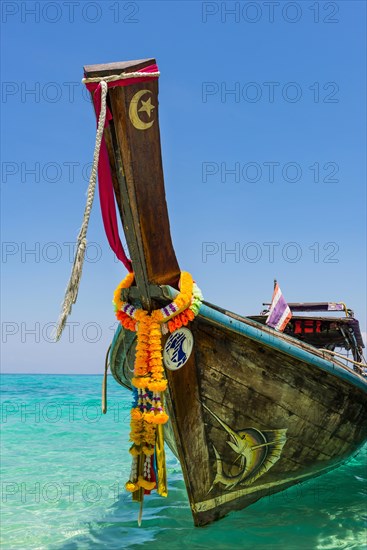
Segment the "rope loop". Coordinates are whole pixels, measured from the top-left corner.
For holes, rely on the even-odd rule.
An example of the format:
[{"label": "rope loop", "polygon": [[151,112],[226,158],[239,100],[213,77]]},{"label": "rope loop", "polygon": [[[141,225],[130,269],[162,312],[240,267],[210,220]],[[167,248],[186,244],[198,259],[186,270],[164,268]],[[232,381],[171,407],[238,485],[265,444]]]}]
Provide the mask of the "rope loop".
[{"label": "rope loop", "polygon": [[87,77],[82,79],[83,84],[95,83],[106,82],[106,83],[133,78],[148,78],[146,77],[158,78],[161,72],[157,71],[155,72],[141,72],[121,73],[118,75],[112,75],[100,77]]}]

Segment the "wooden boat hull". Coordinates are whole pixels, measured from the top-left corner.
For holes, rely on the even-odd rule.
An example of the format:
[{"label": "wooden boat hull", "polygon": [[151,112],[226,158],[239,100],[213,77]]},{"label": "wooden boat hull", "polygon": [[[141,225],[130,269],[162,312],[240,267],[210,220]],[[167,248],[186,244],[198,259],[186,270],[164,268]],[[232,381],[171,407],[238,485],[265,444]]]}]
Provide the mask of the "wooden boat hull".
[{"label": "wooden boat hull", "polygon": [[[195,524],[201,526],[221,518],[232,510],[241,509],[264,497],[326,472],[355,454],[367,437],[366,392],[364,380],[350,371],[342,372],[342,368],[333,362],[320,359],[320,365],[301,357],[310,352],[301,344],[290,336],[286,340],[288,351],[277,349],[279,339],[272,337],[271,331],[253,322],[238,321],[205,306],[205,310],[190,327],[194,337],[194,349],[186,364],[177,371],[166,370],[169,386],[167,405],[172,421],[173,439],[168,426],[166,436],[181,462]],[[132,370],[134,353],[133,334],[121,330],[115,340],[111,356],[111,368],[117,380],[127,383]],[[257,332],[257,339],[242,334],[251,327]]]},{"label": "wooden boat hull", "polygon": [[[367,438],[367,381],[335,360],[325,360],[321,350],[248,319],[242,319],[204,304],[195,321],[189,325],[194,339],[193,351],[185,364],[178,370],[165,372],[168,380],[167,406],[171,419],[171,430],[165,429],[166,437],[180,459],[195,524],[204,525],[222,517],[231,510],[244,508],[265,495],[276,492],[333,468],[356,452]],[[172,245],[164,188],[158,115],[158,82],[149,78],[124,87],[114,85],[109,88],[107,104],[112,115],[104,134],[114,188],[134,272],[135,286],[128,291],[128,299],[149,312],[162,303],[162,296],[156,296],[157,285],[170,285],[177,288],[180,270]],[[126,385],[132,374],[134,359],[134,334],[125,332],[120,328],[114,340],[111,352],[111,368],[117,380]],[[84,67],[86,78],[127,77],[156,64],[154,58],[136,61]],[[165,305],[173,299],[174,289],[166,286]]]}]

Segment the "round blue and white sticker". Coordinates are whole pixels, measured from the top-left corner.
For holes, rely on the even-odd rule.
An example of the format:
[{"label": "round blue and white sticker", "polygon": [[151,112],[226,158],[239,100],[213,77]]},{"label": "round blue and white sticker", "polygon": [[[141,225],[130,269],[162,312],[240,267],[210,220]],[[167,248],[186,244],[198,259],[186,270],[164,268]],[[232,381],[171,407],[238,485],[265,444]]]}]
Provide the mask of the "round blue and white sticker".
[{"label": "round blue and white sticker", "polygon": [[164,363],[167,368],[171,370],[178,370],[186,363],[190,356],[193,348],[193,336],[190,330],[186,328],[180,328],[172,333],[169,337],[164,347],[163,356]]}]

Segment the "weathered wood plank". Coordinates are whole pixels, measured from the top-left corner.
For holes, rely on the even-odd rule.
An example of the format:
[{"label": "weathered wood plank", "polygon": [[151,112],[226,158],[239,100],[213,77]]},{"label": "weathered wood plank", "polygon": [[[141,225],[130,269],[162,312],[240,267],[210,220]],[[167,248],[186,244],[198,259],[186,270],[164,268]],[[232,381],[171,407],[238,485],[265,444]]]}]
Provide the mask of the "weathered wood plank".
[{"label": "weathered wood plank", "polygon": [[[158,85],[157,80],[123,88],[116,88],[111,91],[111,102],[115,124],[117,141],[120,149],[127,183],[130,203],[134,219],[134,225],[135,231],[140,232],[143,251],[146,265],[147,277],[149,282],[159,284],[176,284],[179,276],[179,268],[171,241],[163,178],[158,120]],[[151,114],[153,124],[150,128],[138,129],[132,124],[129,115],[130,105],[136,101],[135,96],[141,92],[142,88],[147,91],[146,97],[151,100],[154,109]],[[144,124],[149,122],[149,115],[143,112],[140,116],[145,120]]]},{"label": "weathered wood plank", "polygon": [[[177,285],[180,272],[171,239],[164,187],[158,115],[158,80],[154,80],[124,87],[116,87],[109,89],[108,102],[114,118],[104,132],[110,161],[114,188],[129,251],[132,262],[141,303],[148,310],[152,308],[152,302],[149,291],[149,283]],[[155,63],[154,58],[123,63],[89,66],[85,66],[85,74],[89,77],[97,77],[134,71]]]},{"label": "weathered wood plank", "polygon": [[89,78],[94,77],[99,77],[117,74],[117,75],[124,72],[131,72],[136,71],[143,68],[156,63],[156,60],[153,58],[146,58],[148,59],[135,60],[123,62],[116,62],[105,64],[100,64],[88,65],[84,66],[84,72],[85,76]]}]

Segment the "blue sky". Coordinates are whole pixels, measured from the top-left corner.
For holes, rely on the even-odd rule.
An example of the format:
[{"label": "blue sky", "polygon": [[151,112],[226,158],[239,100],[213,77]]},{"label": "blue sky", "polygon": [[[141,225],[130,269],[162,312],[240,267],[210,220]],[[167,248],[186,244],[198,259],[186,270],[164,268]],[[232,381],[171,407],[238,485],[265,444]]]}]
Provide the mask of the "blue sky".
[{"label": "blue sky", "polygon": [[160,125],[167,197],[173,239],[180,267],[193,273],[207,300],[242,314],[256,314],[271,296],[274,276],[278,279],[287,301],[344,300],[355,312],[365,332],[366,274],[365,154],[366,146],[365,103],[366,6],[364,2],[68,2],[2,2],[2,326],[3,370],[9,372],[102,373],[104,356],[116,326],[111,301],[114,288],[126,272],[114,259],[104,235],[97,199],[88,232],[89,247],[79,297],[60,343],[51,343],[52,322],[56,321],[71,267],[70,254],[81,223],[85,201],[88,167],[92,159],[95,135],[95,117],[81,82],[83,65],[150,57],[156,57],[160,70]]}]

